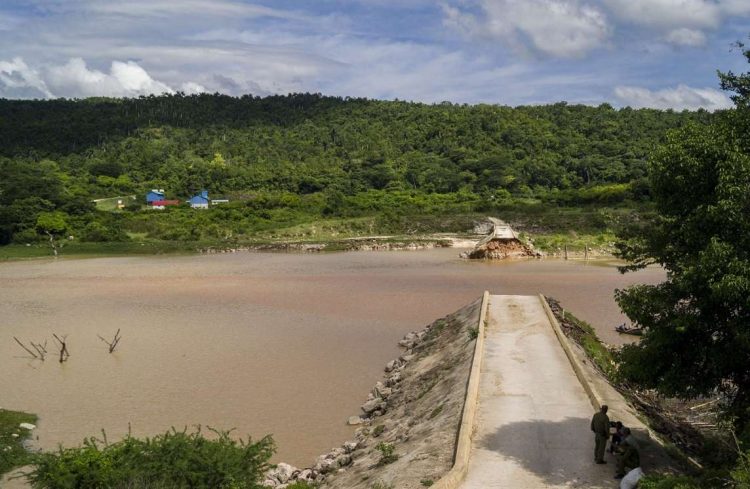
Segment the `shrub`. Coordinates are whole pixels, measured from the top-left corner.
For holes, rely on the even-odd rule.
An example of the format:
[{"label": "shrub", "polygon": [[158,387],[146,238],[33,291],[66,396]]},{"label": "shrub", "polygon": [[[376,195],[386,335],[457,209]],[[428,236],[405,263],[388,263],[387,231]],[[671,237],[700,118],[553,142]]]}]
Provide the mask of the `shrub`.
[{"label": "shrub", "polygon": [[286,486],[286,489],[314,489],[316,486],[306,482],[302,481],[298,481]]},{"label": "shrub", "polygon": [[382,442],[375,447],[381,454],[381,457],[377,464],[380,466],[387,465],[398,460],[399,456],[394,453],[395,447],[389,443]]},{"label": "shrub", "polygon": [[204,437],[199,428],[193,432],[172,430],[152,438],[139,439],[129,436],[111,445],[92,438],[85,440],[83,446],[35,455],[32,460],[34,467],[28,478],[35,489],[111,488],[140,487],[180,489],[185,488],[214,488],[251,489],[260,488],[260,478],[270,467],[268,462],[274,451],[274,441],[268,436],[254,443],[250,440],[239,442],[229,437],[229,432],[210,430],[215,436],[211,439]]},{"label": "shrub", "polygon": [[738,489],[750,489],[750,451],[739,454],[736,467],[732,470],[731,475],[733,482]]}]

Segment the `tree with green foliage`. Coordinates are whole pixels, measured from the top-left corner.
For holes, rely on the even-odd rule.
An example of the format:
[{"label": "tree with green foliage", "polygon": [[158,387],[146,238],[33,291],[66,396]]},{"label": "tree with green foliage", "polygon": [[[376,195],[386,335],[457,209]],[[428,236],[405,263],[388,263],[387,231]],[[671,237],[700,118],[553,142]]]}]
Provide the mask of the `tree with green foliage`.
[{"label": "tree with green foliage", "polygon": [[[636,285],[616,293],[617,302],[632,321],[645,328],[641,341],[622,348],[620,372],[625,379],[645,388],[653,388],[666,395],[687,398],[720,394],[724,401],[723,406],[738,430],[750,429],[750,119],[748,75],[721,74],[722,87],[736,92],[736,109],[720,113],[708,127],[691,125],[668,136],[667,141],[654,155],[650,169],[651,194],[656,206],[656,215],[636,227],[623,231],[619,245],[619,255],[630,263],[622,271],[637,269],[655,263],[667,270],[667,281],[657,285]],[[750,52],[744,49],[743,54],[750,60]]]},{"label": "tree with green foliage", "polygon": [[64,212],[58,211],[52,212],[43,212],[39,214],[36,223],[36,228],[39,233],[47,235],[55,257],[58,257],[59,240],[66,232],[69,226],[68,221],[68,216]]}]

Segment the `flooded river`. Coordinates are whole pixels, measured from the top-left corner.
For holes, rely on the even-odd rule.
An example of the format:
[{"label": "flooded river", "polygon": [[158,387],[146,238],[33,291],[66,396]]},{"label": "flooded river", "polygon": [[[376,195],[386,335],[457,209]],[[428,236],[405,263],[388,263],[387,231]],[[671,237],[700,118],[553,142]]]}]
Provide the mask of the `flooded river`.
[{"label": "flooded river", "polygon": [[[315,456],[352,437],[353,429],[344,425],[346,418],[357,413],[371,386],[381,377],[383,364],[400,353],[395,344],[404,333],[421,327],[479,297],[486,288],[495,294],[547,294],[560,300],[564,307],[595,325],[606,342],[620,341],[611,328],[623,320],[612,298],[613,289],[637,282],[653,283],[664,279],[663,271],[655,269],[620,276],[614,267],[553,260],[494,263],[468,262],[457,258],[458,250],[444,249],[413,252],[358,252],[314,255],[246,253],[205,256],[114,258],[0,263],[0,407],[36,412],[40,417],[37,445],[44,448],[79,444],[84,436],[97,435],[104,429],[111,440],[124,435],[130,426],[135,435],[154,434],[175,426],[208,425],[258,437],[271,432],[280,447],[276,459],[300,465],[312,463]],[[62,365],[50,357],[45,363],[27,360],[13,338],[52,343],[52,333],[67,334],[71,359]],[[124,338],[113,355],[96,335],[111,337],[119,327]]]}]

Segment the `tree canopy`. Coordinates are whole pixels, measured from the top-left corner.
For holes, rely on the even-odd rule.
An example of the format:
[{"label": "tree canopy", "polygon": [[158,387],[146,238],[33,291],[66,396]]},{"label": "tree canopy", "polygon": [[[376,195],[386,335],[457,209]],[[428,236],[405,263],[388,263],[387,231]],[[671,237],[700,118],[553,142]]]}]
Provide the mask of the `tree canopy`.
[{"label": "tree canopy", "polygon": [[[609,203],[648,198],[646,159],[668,129],[709,122],[713,113],[620,109],[559,104],[517,108],[489,105],[424,104],[295,94],[269,97],[176,94],[133,99],[37,100],[0,100],[0,243],[26,242],[33,237],[36,219],[41,212],[61,211],[69,215],[72,234],[97,240],[122,238],[122,232],[111,232],[115,222],[133,232],[146,232],[155,237],[192,239],[206,228],[157,231],[160,225],[141,225],[142,220],[159,221],[162,217],[125,215],[125,220],[94,212],[92,199],[136,194],[139,200],[149,188],[165,188],[168,198],[183,199],[202,189],[248,203],[249,208],[234,209],[245,218],[276,218],[297,208],[322,216],[379,212],[386,200],[477,203],[474,208],[515,198],[537,198],[556,204]],[[258,212],[256,198],[268,196],[267,202],[287,202]],[[234,223],[217,234],[241,234],[249,225]],[[430,204],[413,210],[431,213],[442,207]]]},{"label": "tree canopy", "polygon": [[[631,263],[624,269],[636,269],[655,262],[667,270],[667,281],[657,285],[637,285],[618,292],[616,298],[625,313],[636,323],[646,328],[641,342],[623,348],[621,372],[625,378],[643,387],[656,388],[664,394],[689,398],[720,393],[724,396],[726,412],[734,417],[738,428],[748,427],[750,419],[750,111],[747,87],[748,75],[721,74],[722,87],[735,91],[736,109],[721,114],[708,126],[691,125],[671,133],[653,158],[650,171],[651,191],[657,213],[652,219],[623,233],[619,253]],[[744,49],[743,54],[750,60],[750,53]]]}]

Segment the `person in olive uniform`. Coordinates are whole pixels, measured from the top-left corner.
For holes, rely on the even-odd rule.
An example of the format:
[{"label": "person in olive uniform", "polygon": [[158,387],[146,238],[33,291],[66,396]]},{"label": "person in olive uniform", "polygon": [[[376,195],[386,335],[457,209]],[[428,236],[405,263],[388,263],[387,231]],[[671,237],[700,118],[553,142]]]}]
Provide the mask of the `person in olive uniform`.
[{"label": "person in olive uniform", "polygon": [[623,430],[623,440],[620,446],[621,453],[617,456],[617,467],[615,477],[618,479],[624,477],[626,469],[631,470],[640,467],[640,456],[638,443],[632,435],[630,429],[626,427]]},{"label": "person in olive uniform", "polygon": [[594,414],[591,421],[591,431],[593,431],[595,435],[595,448],[594,459],[596,464],[605,464],[604,455],[607,443],[610,433],[610,422],[607,415],[608,407],[607,405],[603,405],[598,413]]}]

